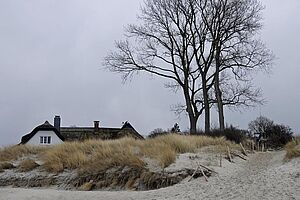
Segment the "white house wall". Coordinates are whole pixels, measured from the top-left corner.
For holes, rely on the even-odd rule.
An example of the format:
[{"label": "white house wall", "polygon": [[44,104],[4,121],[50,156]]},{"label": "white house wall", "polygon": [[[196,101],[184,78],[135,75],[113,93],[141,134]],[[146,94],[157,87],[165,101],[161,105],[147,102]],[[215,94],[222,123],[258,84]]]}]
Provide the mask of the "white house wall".
[{"label": "white house wall", "polygon": [[[25,144],[34,145],[51,145],[60,144],[64,142],[58,137],[54,131],[39,131]],[[40,142],[40,138],[41,136],[45,137],[46,135],[46,137],[51,136],[51,144],[41,144]]]}]

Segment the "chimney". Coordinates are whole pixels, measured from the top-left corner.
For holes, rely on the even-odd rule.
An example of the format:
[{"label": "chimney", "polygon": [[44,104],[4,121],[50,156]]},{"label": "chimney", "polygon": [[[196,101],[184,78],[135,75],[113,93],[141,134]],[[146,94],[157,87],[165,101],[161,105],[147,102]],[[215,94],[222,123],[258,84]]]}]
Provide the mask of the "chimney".
[{"label": "chimney", "polygon": [[54,126],[59,132],[60,130],[60,126],[61,120],[60,116],[55,116],[54,121]]},{"label": "chimney", "polygon": [[99,130],[99,121],[94,121],[94,132],[98,132]]}]

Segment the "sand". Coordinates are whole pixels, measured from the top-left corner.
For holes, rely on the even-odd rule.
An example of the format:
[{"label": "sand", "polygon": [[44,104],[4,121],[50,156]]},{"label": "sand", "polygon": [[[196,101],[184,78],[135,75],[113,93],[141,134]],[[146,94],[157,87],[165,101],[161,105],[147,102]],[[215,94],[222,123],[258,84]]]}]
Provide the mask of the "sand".
[{"label": "sand", "polygon": [[[190,181],[186,180],[181,183],[171,187],[150,191],[141,191],[137,192],[129,191],[114,191],[116,192],[100,191],[85,192],[77,191],[67,191],[52,189],[26,189],[6,187],[7,188],[0,188],[0,200],[51,200],[55,199],[70,200],[88,200],[92,199],[105,200],[115,200],[119,199],[126,200],[140,199],[147,200],[153,200],[172,199],[176,200],[185,199],[252,199],[257,200],[265,199],[269,200],[284,199],[300,199],[300,158],[287,162],[283,162],[285,151],[273,151],[275,152],[256,153],[249,156],[247,161],[237,158],[233,159],[235,163],[231,163],[224,161],[222,167],[213,167],[218,173],[209,178],[207,183],[203,177]],[[180,156],[179,164],[188,156]]]}]

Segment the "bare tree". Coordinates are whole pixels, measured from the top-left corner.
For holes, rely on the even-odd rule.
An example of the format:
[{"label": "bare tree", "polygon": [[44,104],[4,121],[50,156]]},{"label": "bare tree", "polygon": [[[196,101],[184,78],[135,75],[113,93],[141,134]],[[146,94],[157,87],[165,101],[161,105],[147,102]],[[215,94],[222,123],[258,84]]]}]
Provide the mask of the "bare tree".
[{"label": "bare tree", "polygon": [[[145,72],[169,79],[168,87],[182,90],[184,98],[184,104],[177,107],[177,112],[186,111],[190,122],[190,132],[195,133],[199,117],[204,111],[205,117],[205,131],[210,132],[210,110],[213,104],[217,104],[221,129],[225,128],[223,105],[247,105],[252,99],[252,103],[259,95],[258,90],[252,90],[251,79],[248,73],[256,69],[267,68],[270,64],[271,54],[262,43],[254,39],[255,33],[261,28],[260,17],[262,8],[257,0],[145,0],[145,4],[141,11],[140,20],[140,25],[129,25],[126,30],[126,40],[116,42],[116,51],[109,54],[105,59],[105,64],[111,71],[123,74],[124,80],[140,72]],[[220,74],[225,72],[231,75],[237,84],[233,87],[233,81],[229,80],[226,84],[220,80]],[[241,85],[241,81],[246,82]]]},{"label": "bare tree", "polygon": [[[198,6],[203,20],[209,31],[208,39],[214,44],[214,63],[215,67],[214,80],[214,87],[215,95],[219,116],[219,121],[220,129],[224,130],[225,126],[224,113],[224,105],[238,106],[241,105],[245,106],[252,105],[256,103],[262,103],[259,90],[253,88],[249,74],[255,70],[267,70],[272,63],[273,55],[265,46],[262,42],[254,38],[262,26],[261,23],[261,18],[263,7],[258,0],[203,0],[198,2]],[[231,87],[226,90],[221,90],[220,74],[226,70],[230,70],[233,75],[235,80],[247,82],[246,84],[238,83],[236,88]],[[233,86],[232,84],[226,84],[228,85]],[[244,87],[239,86],[244,85]]]},{"label": "bare tree", "polygon": [[263,116],[259,116],[259,117],[249,123],[249,125],[248,125],[251,132],[255,134],[255,133],[259,133],[262,134],[266,133],[267,130],[274,125],[274,122],[268,118]]},{"label": "bare tree", "polygon": [[145,6],[142,8],[140,17],[141,25],[129,25],[126,31],[127,40],[118,42],[116,44],[117,51],[110,54],[105,58],[105,64],[111,71],[115,72],[122,73],[124,80],[136,73],[143,71],[149,73],[171,80],[169,87],[173,87],[180,88],[183,92],[185,103],[185,109],[188,114],[190,125],[190,132],[195,133],[198,120],[204,109],[201,103],[198,99],[202,97],[201,92],[201,84],[199,77],[198,69],[193,65],[194,53],[190,51],[191,45],[191,36],[189,26],[189,22],[194,18],[189,7],[189,0],[184,0],[180,1],[174,0],[145,0]]}]

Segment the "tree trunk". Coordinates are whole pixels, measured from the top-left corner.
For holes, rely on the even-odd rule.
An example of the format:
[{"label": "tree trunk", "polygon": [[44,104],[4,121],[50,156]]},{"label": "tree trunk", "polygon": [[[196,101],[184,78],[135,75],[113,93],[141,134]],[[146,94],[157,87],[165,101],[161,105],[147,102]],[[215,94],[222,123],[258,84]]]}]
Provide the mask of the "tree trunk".
[{"label": "tree trunk", "polygon": [[196,128],[197,123],[197,119],[195,117],[191,116],[189,116],[190,126],[190,134],[192,135],[197,133],[197,126]]},{"label": "tree trunk", "polygon": [[224,131],[225,127],[224,114],[223,104],[222,97],[222,92],[220,88],[220,64],[220,51],[219,47],[217,47],[216,56],[216,64],[215,81],[214,86],[215,90],[215,94],[217,102],[218,111],[219,121],[219,129],[222,131]]},{"label": "tree trunk", "polygon": [[183,87],[184,97],[186,102],[186,106],[187,106],[186,110],[188,114],[190,125],[190,134],[196,134],[197,130],[197,124],[198,118],[199,118],[195,112],[192,107],[191,101],[191,97],[190,97],[188,88],[187,87]]},{"label": "tree trunk", "polygon": [[210,112],[209,97],[207,88],[206,81],[205,77],[202,77],[203,94],[204,105],[205,119],[205,133],[209,133],[210,131]]},{"label": "tree trunk", "polygon": [[219,129],[222,131],[224,131],[225,127],[224,112],[222,98],[222,93],[219,86],[219,80],[216,80],[219,78],[216,78],[215,87],[215,92],[217,103],[218,110],[219,124]]}]

